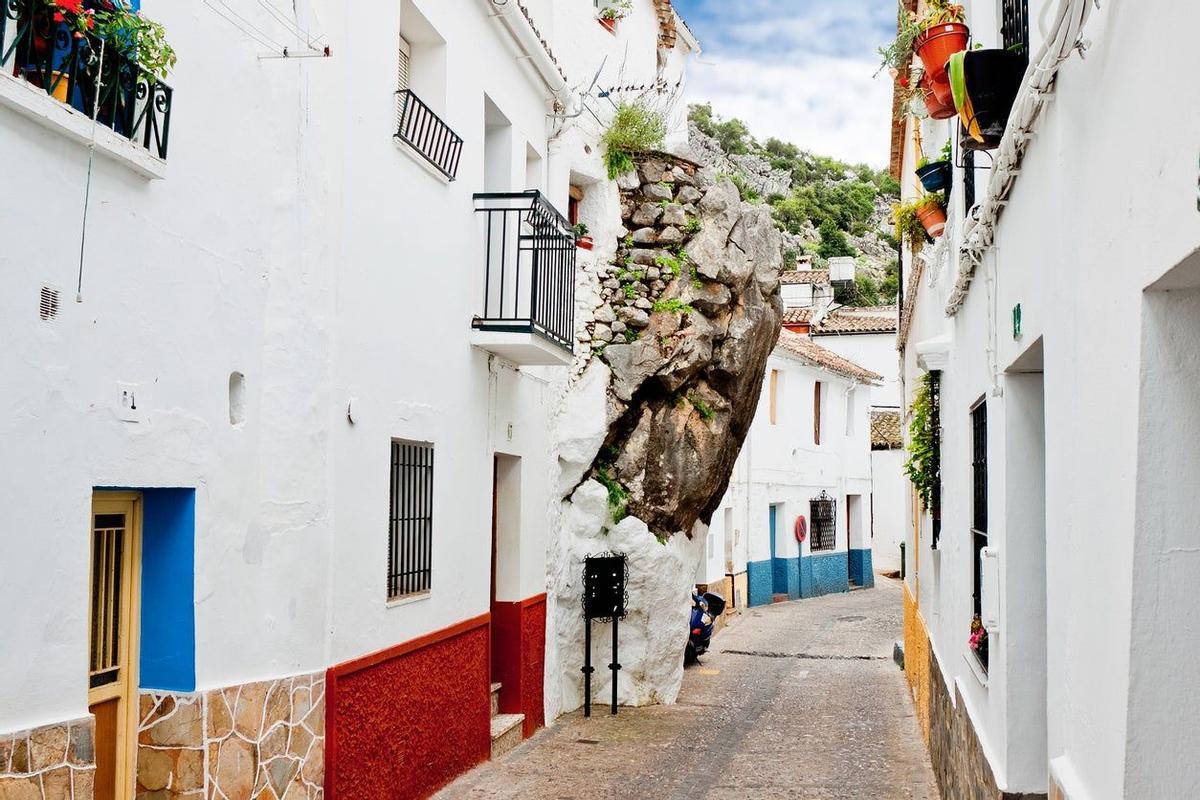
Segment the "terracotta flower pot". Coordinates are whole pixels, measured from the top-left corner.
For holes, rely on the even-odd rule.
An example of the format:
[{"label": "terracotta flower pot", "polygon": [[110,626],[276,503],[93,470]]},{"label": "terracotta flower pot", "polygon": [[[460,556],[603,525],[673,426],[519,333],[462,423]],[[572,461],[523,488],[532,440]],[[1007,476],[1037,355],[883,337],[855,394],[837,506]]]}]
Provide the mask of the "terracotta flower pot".
[{"label": "terracotta flower pot", "polygon": [[592,250],[594,246],[594,239],[590,236],[581,236],[576,240],[576,244],[579,249]]},{"label": "terracotta flower pot", "polygon": [[602,17],[597,20],[603,27],[611,33],[615,33],[617,21],[615,18],[604,18]]},{"label": "terracotta flower pot", "polygon": [[966,50],[969,37],[969,29],[966,25],[958,23],[934,25],[920,34],[914,42],[914,47],[927,72],[936,78],[944,80],[946,63],[952,54]]},{"label": "terracotta flower pot", "polygon": [[943,234],[946,224],[946,215],[944,210],[941,206],[934,203],[930,203],[917,209],[917,217],[922,223],[930,237],[935,239]]},{"label": "terracotta flower pot", "polygon": [[[953,103],[952,96],[945,100],[941,99],[934,83],[927,73],[922,77],[919,85],[922,90],[922,95],[927,109],[931,117],[936,120],[949,119],[957,113]],[[949,91],[949,84],[945,83],[946,91]]]}]

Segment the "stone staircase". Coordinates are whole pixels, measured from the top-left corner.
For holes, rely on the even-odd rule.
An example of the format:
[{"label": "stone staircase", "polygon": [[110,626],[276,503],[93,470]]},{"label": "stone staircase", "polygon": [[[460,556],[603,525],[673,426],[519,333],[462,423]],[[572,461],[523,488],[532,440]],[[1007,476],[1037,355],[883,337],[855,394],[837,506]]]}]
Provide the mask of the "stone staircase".
[{"label": "stone staircase", "polygon": [[523,739],[523,730],[524,714],[499,714],[499,693],[502,685],[498,683],[492,683],[490,696],[491,710],[491,758],[495,759],[516,747]]}]

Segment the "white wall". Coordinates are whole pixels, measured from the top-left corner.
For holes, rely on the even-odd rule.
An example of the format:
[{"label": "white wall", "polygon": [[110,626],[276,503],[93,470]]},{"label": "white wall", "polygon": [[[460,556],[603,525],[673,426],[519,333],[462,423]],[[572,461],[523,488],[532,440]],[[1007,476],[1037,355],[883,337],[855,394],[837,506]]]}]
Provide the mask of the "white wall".
[{"label": "white wall", "polygon": [[[364,26],[361,14],[324,0],[299,3],[299,18],[327,37],[333,59],[261,60],[264,50],[203,5],[146,0],[143,11],[164,24],[181,61],[170,79],[175,95],[167,179],[150,182],[115,161],[97,157],[92,181],[83,303],[73,304],[87,150],[0,107],[0,143],[7,191],[0,197],[0,267],[10,280],[0,300],[2,438],[11,457],[0,461],[0,497],[11,511],[0,598],[9,611],[0,622],[0,724],[3,732],[86,714],[88,518],[92,486],[196,487],[196,628],[198,689],[309,671],[401,642],[488,611],[493,452],[521,456],[521,536],[518,565],[505,573],[505,590],[523,598],[544,591],[551,480],[547,420],[566,370],[516,370],[469,346],[470,319],[479,312],[484,262],[471,194],[484,188],[484,98],[488,96],[511,122],[509,189],[525,189],[527,153],[540,154],[550,194],[565,208],[567,174],[599,175],[599,154],[583,151],[596,132],[572,129],[551,143],[551,94],[480,0],[413,0],[383,8]],[[388,449],[393,437],[435,444],[433,590],[427,598],[390,607],[386,601]],[[421,31],[413,83],[465,141],[458,179],[449,184],[393,139],[398,31],[416,20]],[[656,58],[644,8],[617,40],[603,32],[582,0],[572,6],[543,4],[538,20],[574,80],[586,85],[604,53],[630,52],[639,81]],[[138,383],[142,423],[117,421],[118,382]],[[227,386],[234,370],[245,375],[246,421],[230,425]],[[51,323],[38,319],[37,298],[43,283],[63,290],[61,314]],[[264,9],[241,9],[241,14],[282,40],[287,34]]]},{"label": "white wall", "polygon": [[[1085,35],[1091,44],[1086,60],[1074,56],[1063,65],[1051,104],[1045,109],[987,255],[957,316],[947,320],[943,309],[956,277],[957,258],[950,257],[930,270],[924,280],[905,359],[906,390],[910,396],[920,370],[916,349],[942,337],[950,343],[943,379],[943,549],[929,553],[929,532],[922,533],[920,603],[945,678],[959,687],[1001,787],[1008,791],[1047,791],[1028,767],[1009,757],[1011,740],[1029,735],[1017,721],[1036,717],[1033,698],[1008,691],[1028,677],[1009,663],[1005,632],[1021,622],[1005,610],[1024,583],[1005,572],[1016,568],[1006,516],[1005,419],[1011,413],[1004,370],[1041,336],[1045,346],[1046,515],[1047,747],[1051,770],[1073,799],[1142,796],[1144,775],[1131,759],[1179,741],[1179,725],[1154,725],[1130,710],[1131,610],[1134,606],[1133,573],[1141,347],[1136,332],[1141,328],[1143,290],[1200,245],[1195,216],[1195,133],[1200,127],[1200,103],[1179,104],[1168,99],[1192,92],[1184,77],[1200,68],[1200,58],[1184,33],[1200,24],[1200,8],[1153,0],[1135,8],[1112,3],[1094,11]],[[989,397],[990,543],[1001,550],[1002,629],[992,642],[992,671],[983,684],[965,661],[970,605],[968,408],[983,395]],[[996,42],[993,2],[969,3],[973,36],[986,45]],[[1158,71],[1171,77],[1148,87],[1139,77],[1141,50],[1159,53]],[[1184,470],[1166,477],[1184,495],[1197,477]],[[1014,339],[1009,319],[1017,302],[1023,306],[1024,334]],[[1166,127],[1155,110],[1165,103],[1177,110]],[[1121,180],[1115,180],[1096,164],[1120,164]],[[963,211],[955,207],[948,232],[952,239]],[[980,170],[979,195],[984,194],[988,172]],[[1040,3],[1031,5],[1031,21],[1042,11]]]},{"label": "white wall", "polygon": [[873,537],[871,542],[873,567],[877,571],[900,571],[900,545],[903,541],[907,525],[906,496],[911,486],[902,472],[907,453],[901,449],[891,450],[876,450],[871,452]]},{"label": "white wall", "polygon": [[899,357],[896,344],[896,333],[891,332],[875,334],[816,334],[814,341],[824,347],[885,378],[880,385],[869,387],[869,405],[880,407],[899,408],[901,404],[901,394],[899,378]]}]

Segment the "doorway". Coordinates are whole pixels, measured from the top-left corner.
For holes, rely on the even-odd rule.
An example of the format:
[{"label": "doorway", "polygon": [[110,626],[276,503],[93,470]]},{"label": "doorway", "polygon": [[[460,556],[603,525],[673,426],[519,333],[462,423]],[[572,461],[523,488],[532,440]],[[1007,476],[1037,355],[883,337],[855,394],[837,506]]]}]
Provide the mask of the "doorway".
[{"label": "doorway", "polygon": [[91,564],[89,594],[89,641],[88,706],[95,719],[95,747],[96,769],[94,784],[94,800],[128,800],[131,794],[136,733],[138,631],[141,549],[141,496],[133,493],[96,493],[93,498],[91,517]]},{"label": "doorway", "polygon": [[493,488],[491,577],[490,603],[491,617],[491,679],[493,684],[502,684],[499,690],[502,709],[519,707],[518,689],[520,661],[520,626],[519,614],[514,617],[522,599],[520,583],[521,505],[521,458],[497,453],[494,457]]}]

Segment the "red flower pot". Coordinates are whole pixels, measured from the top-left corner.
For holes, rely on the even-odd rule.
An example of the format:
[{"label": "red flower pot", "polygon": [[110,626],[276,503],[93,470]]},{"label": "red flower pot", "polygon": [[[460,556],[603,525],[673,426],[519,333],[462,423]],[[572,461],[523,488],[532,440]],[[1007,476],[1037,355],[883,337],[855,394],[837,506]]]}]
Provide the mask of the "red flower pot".
[{"label": "red flower pot", "polygon": [[957,113],[953,103],[953,99],[948,80],[941,81],[947,96],[943,98],[943,93],[939,91],[939,82],[934,80],[926,73],[919,84],[925,104],[931,118],[938,120],[953,118]]},{"label": "red flower pot", "polygon": [[594,246],[594,239],[590,236],[583,236],[576,239],[576,244],[579,249],[592,250]]},{"label": "red flower pot", "polygon": [[925,68],[926,73],[939,80],[945,80],[946,64],[950,56],[967,48],[969,36],[969,29],[966,25],[958,23],[934,25],[918,36],[914,43],[914,47]]},{"label": "red flower pot", "polygon": [[615,33],[617,21],[616,19],[602,18],[598,18],[599,23],[607,30],[611,33]]},{"label": "red flower pot", "polygon": [[922,223],[931,238],[938,238],[944,231],[947,219],[944,209],[939,205],[931,203],[919,208],[916,215]]}]

